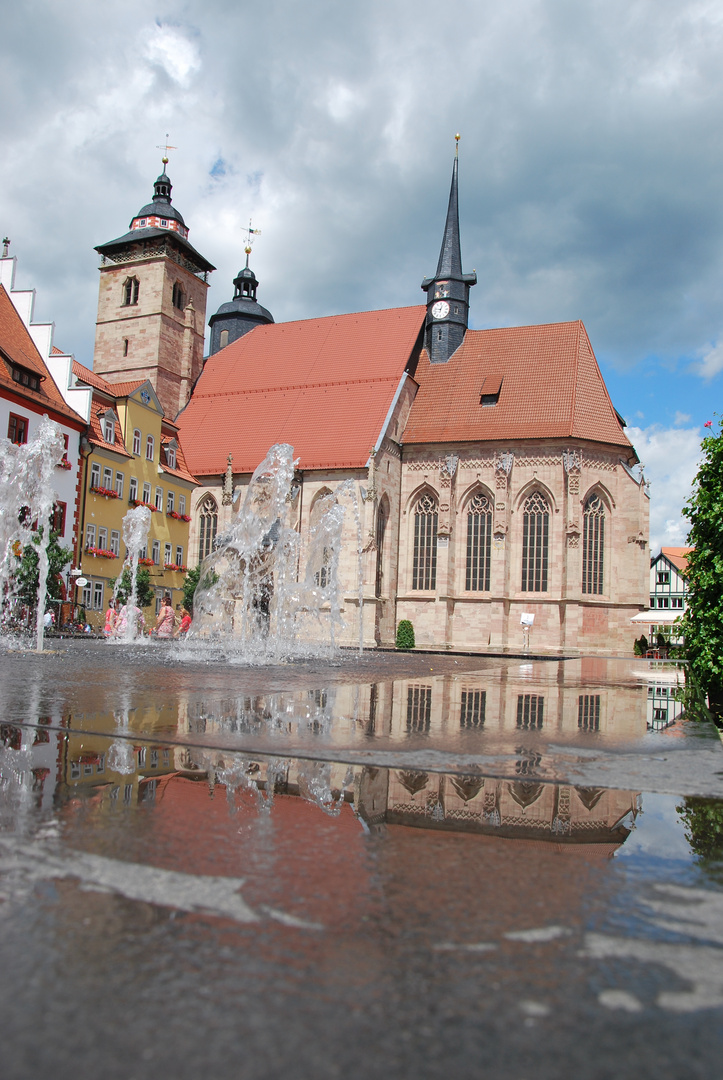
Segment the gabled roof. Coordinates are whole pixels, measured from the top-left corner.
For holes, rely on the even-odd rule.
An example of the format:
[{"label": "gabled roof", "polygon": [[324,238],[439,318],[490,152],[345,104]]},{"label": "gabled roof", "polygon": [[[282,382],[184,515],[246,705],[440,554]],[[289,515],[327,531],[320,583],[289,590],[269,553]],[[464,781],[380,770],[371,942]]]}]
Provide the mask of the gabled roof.
[{"label": "gabled roof", "polygon": [[[147,382],[152,389],[150,382],[146,379],[116,383],[110,383],[100,375],[74,360],[73,365],[73,374],[81,381],[115,398],[128,397]],[[153,392],[155,398],[155,391]]]},{"label": "gabled roof", "polygon": [[[125,447],[122,431],[115,408],[94,393],[92,399],[88,438],[90,443],[128,458],[132,457]],[[113,412],[114,424],[114,443],[108,443],[104,438],[102,426],[102,418],[109,411]]]},{"label": "gabled roof", "polygon": [[364,467],[378,437],[404,370],[419,338],[426,308],[416,306],[259,326],[208,359],[189,403],[177,419],[189,469],[197,476],[224,473],[228,453],[232,453],[234,473],[253,471],[274,443],[291,443],[303,469]]},{"label": "gabled roof", "polygon": [[[627,458],[635,454],[616,415],[583,324],[576,322],[477,331],[469,330],[462,345],[445,364],[430,364],[427,352],[423,352],[415,374],[419,387],[404,434],[404,445],[423,443],[505,441],[534,438],[577,438],[619,446]],[[481,405],[481,395],[495,392],[500,388],[497,404]]]},{"label": "gabled roof", "polygon": [[41,379],[38,390],[34,390],[15,381],[5,362],[0,362],[0,387],[7,389],[27,401],[29,409],[37,413],[51,411],[80,428],[85,426],[84,420],[65,402],[32,338],[6,290],[0,284],[0,352],[10,363],[34,373]]},{"label": "gabled roof", "polygon": [[660,555],[664,557],[683,575],[687,573],[688,558],[693,549],[692,547],[662,547]]}]

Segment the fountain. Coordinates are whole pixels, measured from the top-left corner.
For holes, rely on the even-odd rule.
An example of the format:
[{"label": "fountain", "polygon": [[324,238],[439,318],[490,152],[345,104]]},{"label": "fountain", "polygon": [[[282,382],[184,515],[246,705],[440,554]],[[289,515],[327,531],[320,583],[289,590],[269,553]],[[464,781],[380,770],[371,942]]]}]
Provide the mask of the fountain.
[{"label": "fountain", "polygon": [[42,652],[48,567],[47,547],[50,536],[50,521],[56,494],[53,483],[55,467],[65,454],[64,438],[59,426],[45,415],[39,425],[35,437],[27,443],[17,445],[2,437],[0,442],[0,626],[10,626],[16,617],[18,560],[23,549],[35,536],[39,536],[38,553],[38,581],[35,637],[37,650]]},{"label": "fountain", "polygon": [[288,523],[298,504],[299,487],[294,480],[293,448],[285,443],[273,446],[255,471],[230,527],[217,537],[214,548],[201,565],[199,582],[194,599],[194,621],[189,636],[195,646],[204,641],[247,662],[273,662],[297,657],[332,656],[338,648],[339,634],[344,625],[341,613],[341,594],[338,571],[345,511],[341,501],[354,496],[353,482],[348,480],[316,502],[302,572],[299,566],[302,550],[299,531]]},{"label": "fountain", "polygon": [[137,574],[140,555],[147,543],[151,522],[151,510],[146,506],[140,505],[130,510],[125,514],[122,524],[123,538],[126,548],[126,556],[121,574],[117,579],[114,592],[114,599],[117,603],[125,571],[128,570],[130,575],[130,592],[120,613],[116,639],[130,644],[138,639],[140,632],[138,624],[138,618],[141,612],[137,604]]}]

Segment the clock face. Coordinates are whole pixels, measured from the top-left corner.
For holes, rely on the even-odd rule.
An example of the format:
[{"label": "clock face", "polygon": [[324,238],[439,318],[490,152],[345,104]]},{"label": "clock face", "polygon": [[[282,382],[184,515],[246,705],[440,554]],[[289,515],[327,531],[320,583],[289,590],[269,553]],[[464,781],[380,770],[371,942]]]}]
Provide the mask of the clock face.
[{"label": "clock face", "polygon": [[432,316],[436,319],[441,319],[447,316],[450,310],[449,304],[445,301],[438,301],[433,306],[431,310]]}]

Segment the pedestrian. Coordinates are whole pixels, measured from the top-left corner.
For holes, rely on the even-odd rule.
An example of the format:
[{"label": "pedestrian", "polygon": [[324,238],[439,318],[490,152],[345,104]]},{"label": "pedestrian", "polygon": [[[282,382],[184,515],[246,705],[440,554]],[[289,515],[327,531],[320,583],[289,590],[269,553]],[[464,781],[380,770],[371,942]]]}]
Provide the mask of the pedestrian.
[{"label": "pedestrian", "polygon": [[107,637],[113,636],[118,620],[118,614],[115,608],[115,601],[112,597],[109,601],[108,608],[105,613],[105,618],[104,635]]},{"label": "pedestrian", "polygon": [[172,638],[175,624],[175,614],[171,604],[171,595],[164,595],[161,607],[157,620],[155,629],[157,637],[166,639]]},{"label": "pedestrian", "polygon": [[174,635],[176,637],[185,636],[191,626],[192,618],[186,607],[181,607],[181,621]]}]

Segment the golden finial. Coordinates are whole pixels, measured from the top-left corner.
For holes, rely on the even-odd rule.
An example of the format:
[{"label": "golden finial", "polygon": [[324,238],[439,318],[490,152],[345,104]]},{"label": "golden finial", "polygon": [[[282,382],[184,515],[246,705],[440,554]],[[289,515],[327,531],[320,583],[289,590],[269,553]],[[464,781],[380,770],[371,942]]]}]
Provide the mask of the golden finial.
[{"label": "golden finial", "polygon": [[168,142],[169,135],[170,134],[166,133],[166,143],[162,146],[158,144],[156,148],[163,150],[162,162],[164,166],[168,164],[169,160],[168,155],[168,151],[178,149],[174,146],[171,146]]},{"label": "golden finial", "polygon": [[459,141],[461,137],[459,133],[455,134],[455,156],[457,157],[458,155]]}]

